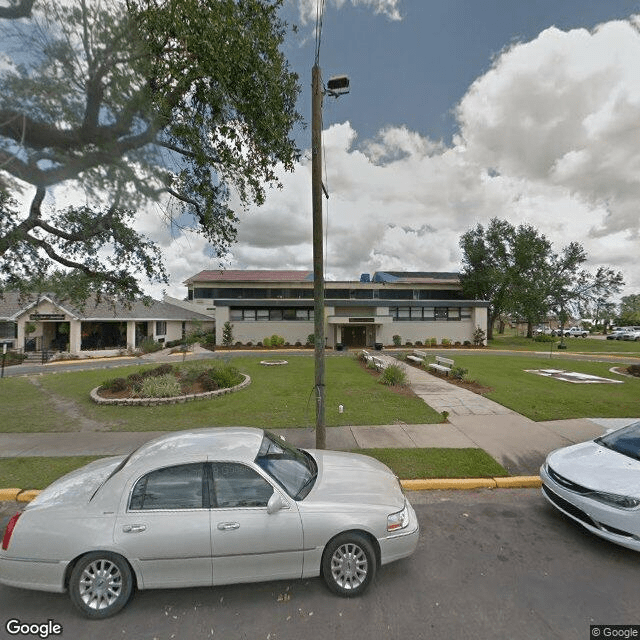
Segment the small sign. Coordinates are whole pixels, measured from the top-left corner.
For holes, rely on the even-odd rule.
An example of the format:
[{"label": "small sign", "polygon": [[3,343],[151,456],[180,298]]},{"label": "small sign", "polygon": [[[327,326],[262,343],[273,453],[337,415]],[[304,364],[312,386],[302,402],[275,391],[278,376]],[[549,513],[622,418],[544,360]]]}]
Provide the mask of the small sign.
[{"label": "small sign", "polygon": [[45,320],[52,321],[64,321],[66,318],[65,314],[46,314],[34,313],[29,316],[30,320],[35,321],[41,321]]}]

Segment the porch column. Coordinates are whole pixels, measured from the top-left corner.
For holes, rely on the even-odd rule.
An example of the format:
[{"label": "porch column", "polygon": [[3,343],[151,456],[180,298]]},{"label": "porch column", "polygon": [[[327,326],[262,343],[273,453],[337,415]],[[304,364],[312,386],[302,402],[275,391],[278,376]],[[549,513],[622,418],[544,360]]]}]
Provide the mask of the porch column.
[{"label": "porch column", "polygon": [[79,355],[81,350],[81,321],[77,320],[70,320],[69,323],[70,327],[69,336],[69,352],[75,355]]},{"label": "porch column", "polygon": [[127,321],[127,349],[134,350],[136,346],[135,343],[136,332],[135,329],[136,324],[135,321]]}]

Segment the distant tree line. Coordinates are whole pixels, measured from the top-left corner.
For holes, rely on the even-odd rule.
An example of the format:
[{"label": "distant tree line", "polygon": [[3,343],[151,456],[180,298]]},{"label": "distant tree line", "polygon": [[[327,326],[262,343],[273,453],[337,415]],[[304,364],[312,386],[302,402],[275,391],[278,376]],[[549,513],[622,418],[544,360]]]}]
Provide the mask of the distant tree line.
[{"label": "distant tree line", "polygon": [[572,242],[559,252],[554,251],[551,242],[531,225],[523,224],[516,227],[507,221],[493,218],[485,228],[481,223],[460,237],[460,246],[463,252],[461,280],[465,296],[489,302],[488,339],[493,338],[493,324],[505,314],[527,322],[527,336],[532,337],[533,326],[555,315],[562,327],[573,316],[589,316],[597,319],[612,315],[615,305],[611,300],[620,290],[624,283],[622,273],[607,267],[600,267],[594,271],[583,268],[588,256],[580,243]]}]

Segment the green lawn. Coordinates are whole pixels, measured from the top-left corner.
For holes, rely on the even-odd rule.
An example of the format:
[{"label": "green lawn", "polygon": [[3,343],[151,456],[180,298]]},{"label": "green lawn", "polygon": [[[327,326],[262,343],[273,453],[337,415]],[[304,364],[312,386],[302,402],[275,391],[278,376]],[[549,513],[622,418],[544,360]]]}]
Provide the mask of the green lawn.
[{"label": "green lawn", "polygon": [[[507,357],[485,353],[481,355],[452,354],[456,365],[468,368],[467,378],[492,388],[487,397],[536,421],[590,417],[640,417],[640,379],[619,376],[608,370],[617,364],[613,361],[604,363],[564,359],[556,355],[549,360],[538,357],[517,356]],[[623,380],[622,384],[575,384],[528,373],[524,370],[549,368],[586,373],[617,380]]]},{"label": "green lawn", "polygon": [[[563,343],[567,346],[565,353],[612,354],[623,354],[640,357],[640,342],[609,340],[589,337],[585,339],[572,337],[565,337]],[[561,340],[558,336],[553,342],[537,342],[533,339],[522,336],[508,335],[500,335],[494,332],[494,337],[488,344],[488,349],[501,350],[516,350],[562,353],[557,346]]]},{"label": "green lawn", "polygon": [[[123,431],[175,430],[208,426],[304,427],[315,425],[314,378],[314,358],[306,356],[291,356],[287,366],[266,367],[259,364],[260,357],[233,357],[233,364],[252,378],[252,385],[239,392],[205,401],[155,407],[98,406],[89,399],[89,391],[107,379],[126,375],[141,368],[137,365],[115,369],[52,374],[38,377],[40,388],[24,378],[7,378],[0,385],[0,403],[8,408],[0,425],[0,432],[61,431],[77,430],[82,419],[101,423],[106,430]],[[326,426],[408,423],[442,423],[442,417],[414,395],[396,391],[378,383],[376,378],[350,357],[328,357],[326,361]],[[211,366],[211,361],[196,361],[192,366],[202,367]],[[344,413],[338,413],[338,405],[343,405]]]}]

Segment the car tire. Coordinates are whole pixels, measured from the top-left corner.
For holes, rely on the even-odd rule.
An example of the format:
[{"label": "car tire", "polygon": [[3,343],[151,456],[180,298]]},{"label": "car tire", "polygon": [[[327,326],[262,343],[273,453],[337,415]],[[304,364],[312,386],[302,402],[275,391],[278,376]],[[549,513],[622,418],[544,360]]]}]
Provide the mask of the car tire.
[{"label": "car tire", "polygon": [[322,571],[323,577],[329,589],[341,597],[356,597],[364,593],[374,578],[376,570],[376,556],[370,541],[364,536],[357,533],[344,533],[331,540],[325,549],[322,561]]},{"label": "car tire", "polygon": [[94,619],[106,618],[120,611],[129,601],[132,591],[132,573],[127,561],[119,555],[109,552],[91,552],[79,559],[72,571],[69,582],[69,595],[72,602],[86,617]]}]

